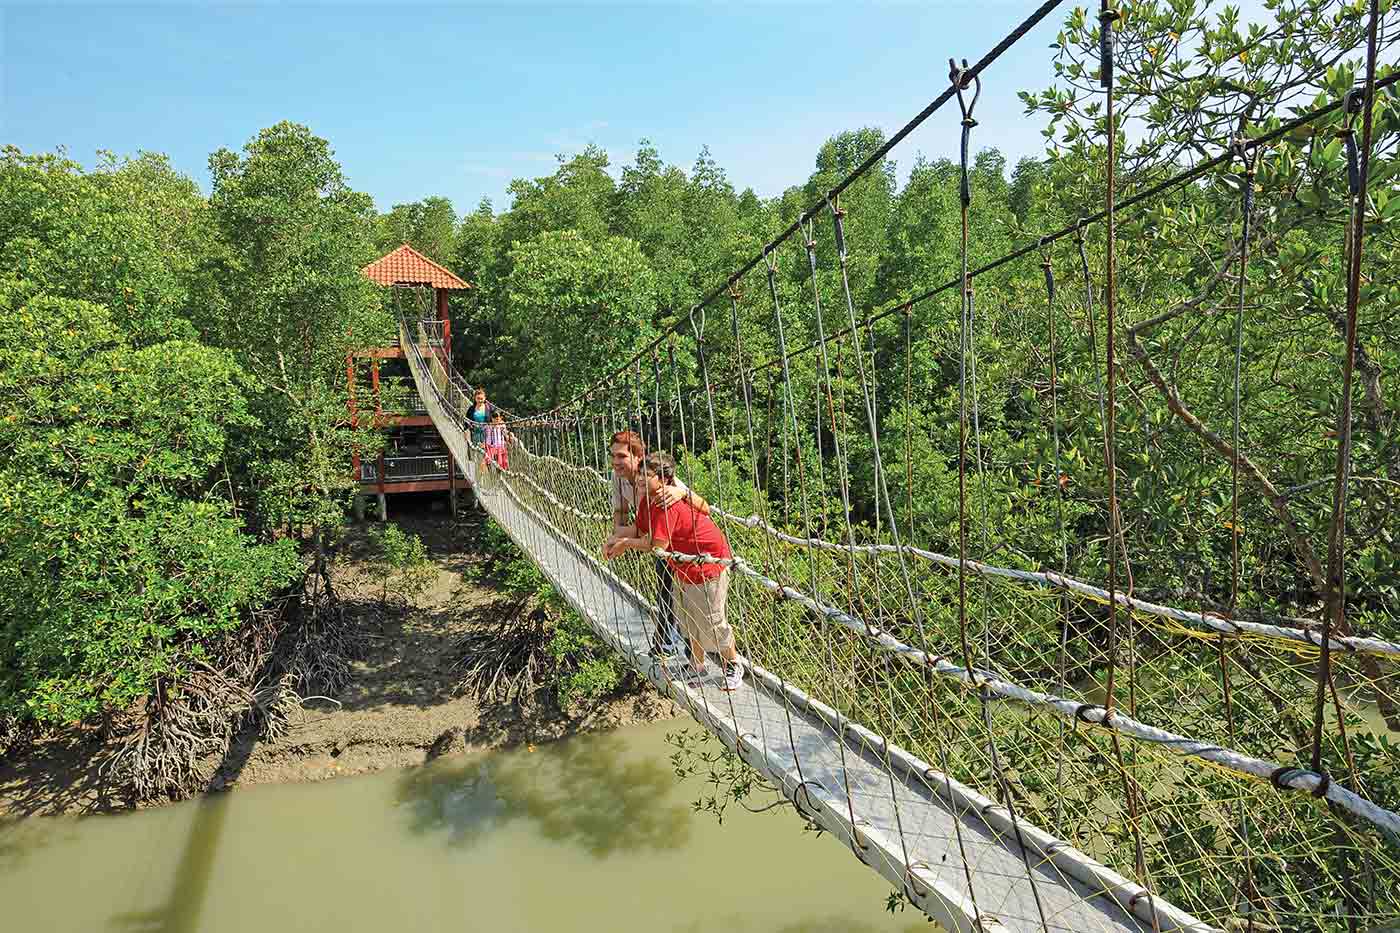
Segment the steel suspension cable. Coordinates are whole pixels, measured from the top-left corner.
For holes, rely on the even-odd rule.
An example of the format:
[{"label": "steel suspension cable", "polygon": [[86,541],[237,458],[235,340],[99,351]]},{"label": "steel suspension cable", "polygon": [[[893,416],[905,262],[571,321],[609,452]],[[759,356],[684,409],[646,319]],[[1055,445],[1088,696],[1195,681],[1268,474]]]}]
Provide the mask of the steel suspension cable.
[{"label": "steel suspension cable", "polygon": [[[1232,161],[1237,155],[1228,141],[1223,153],[1189,168],[1130,197],[1115,202],[1113,212],[1119,214],[1174,189],[1185,185]],[[970,271],[968,277],[975,279],[1036,251],[1042,246],[1075,234],[1076,228],[1106,220],[1107,211],[1099,211],[1042,236]],[[1251,138],[1245,144],[1249,150],[1264,148],[1300,128],[1327,116],[1344,105],[1344,99],[1338,99],[1282,123],[1273,130]],[[945,292],[959,287],[964,280],[960,276],[911,297],[903,298],[871,313],[859,325],[866,326],[900,312],[905,305],[917,306]],[[1400,84],[1400,70],[1375,81],[1375,90],[1379,91]],[[789,352],[799,356],[816,348],[810,343]],[[777,359],[770,359],[754,367],[760,369],[777,365]],[[829,334],[831,340],[845,336],[847,330]]]}]

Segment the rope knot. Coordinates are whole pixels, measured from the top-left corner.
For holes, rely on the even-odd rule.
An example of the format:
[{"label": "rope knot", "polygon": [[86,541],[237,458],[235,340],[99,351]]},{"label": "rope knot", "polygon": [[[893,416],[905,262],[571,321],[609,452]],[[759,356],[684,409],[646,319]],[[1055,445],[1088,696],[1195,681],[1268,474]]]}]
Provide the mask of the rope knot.
[{"label": "rope knot", "polygon": [[[972,113],[979,98],[981,90],[980,75],[970,74],[967,60],[963,59],[961,67],[958,66],[955,59],[949,58],[949,79],[955,89],[964,121],[972,117]],[[966,102],[962,92],[970,88],[974,88],[974,94],[971,103]]]},{"label": "rope knot", "polygon": [[1104,706],[1096,704],[1085,703],[1079,705],[1074,712],[1074,718],[1078,721],[1090,725],[1096,724],[1088,718],[1088,713],[1096,709],[1104,711],[1104,715],[1101,721],[1102,725],[1110,725],[1110,711]]},{"label": "rope knot", "polygon": [[832,214],[835,243],[839,259],[844,266],[846,255],[846,249],[843,220],[846,213],[840,206],[839,195],[834,199],[829,194],[827,202]]},{"label": "rope knot", "polygon": [[[705,314],[703,306],[697,305],[690,308],[689,313],[689,319],[695,335],[695,340],[698,345],[704,342]],[[699,314],[699,319],[697,324],[697,311]]]},{"label": "rope knot", "polygon": [[1273,770],[1270,775],[1269,781],[1277,790],[1302,789],[1293,787],[1291,783],[1295,778],[1313,775],[1317,777],[1319,781],[1318,785],[1310,791],[1311,796],[1319,799],[1325,797],[1331,785],[1331,776],[1324,772],[1314,772],[1300,768],[1284,766]]}]

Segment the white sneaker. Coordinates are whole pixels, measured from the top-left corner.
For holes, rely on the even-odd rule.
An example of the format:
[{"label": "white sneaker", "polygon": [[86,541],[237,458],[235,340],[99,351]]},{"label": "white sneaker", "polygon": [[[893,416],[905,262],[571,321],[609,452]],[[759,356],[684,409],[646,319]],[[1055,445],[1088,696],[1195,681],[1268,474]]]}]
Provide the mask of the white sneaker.
[{"label": "white sneaker", "polygon": [[731,661],[725,661],[722,668],[724,677],[722,689],[728,692],[736,691],[742,684],[745,671],[743,662],[737,658]]}]

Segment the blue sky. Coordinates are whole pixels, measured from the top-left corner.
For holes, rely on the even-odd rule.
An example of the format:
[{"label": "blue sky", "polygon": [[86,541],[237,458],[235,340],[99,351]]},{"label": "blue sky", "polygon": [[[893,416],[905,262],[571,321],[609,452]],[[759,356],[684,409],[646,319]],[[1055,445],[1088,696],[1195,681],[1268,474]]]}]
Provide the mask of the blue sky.
[{"label": "blue sky", "polygon": [[[66,146],[70,156],[90,165],[97,149],[162,151],[207,189],[206,157],[218,147],[240,148],[260,128],[284,119],[304,123],[330,141],[353,187],[371,194],[381,209],[434,194],[446,196],[464,213],[486,195],[503,208],[510,178],[551,173],[557,153],[573,153],[592,141],[608,149],[615,169],[630,161],[640,139],[651,138],[665,160],[688,168],[706,143],[735,186],[770,196],[809,176],[817,146],[836,131],[868,125],[892,132],[946,87],[949,55],[976,60],[1033,7],[1030,2],[939,0],[912,4],[657,4],[627,7],[601,4],[484,6],[328,5],[0,6],[0,140],[33,152]],[[1024,117],[1015,92],[1049,85],[1049,45],[1063,17],[1054,13],[988,72],[973,147],[998,146],[1010,160],[1042,152],[1041,123]],[[956,156],[958,114],[949,106],[894,152],[902,172],[920,150],[929,157]]]}]

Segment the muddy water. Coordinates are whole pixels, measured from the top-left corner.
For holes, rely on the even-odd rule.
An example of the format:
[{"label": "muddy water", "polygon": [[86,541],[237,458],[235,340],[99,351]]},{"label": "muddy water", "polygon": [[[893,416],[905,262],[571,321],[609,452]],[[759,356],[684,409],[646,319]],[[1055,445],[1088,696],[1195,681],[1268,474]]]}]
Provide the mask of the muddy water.
[{"label": "muddy water", "polygon": [[600,931],[694,931],[816,933],[934,930],[910,909],[892,917],[883,908],[889,887],[833,841],[803,833],[797,816],[780,810],[755,815],[731,805],[722,826],[690,807],[702,785],[675,780],[664,735],[680,725],[662,723],[525,750],[449,760],[416,769],[314,784],[258,787],[141,813],[75,819],[37,819],[0,829],[0,929],[19,931],[298,931]]}]

